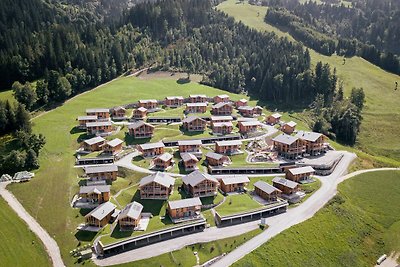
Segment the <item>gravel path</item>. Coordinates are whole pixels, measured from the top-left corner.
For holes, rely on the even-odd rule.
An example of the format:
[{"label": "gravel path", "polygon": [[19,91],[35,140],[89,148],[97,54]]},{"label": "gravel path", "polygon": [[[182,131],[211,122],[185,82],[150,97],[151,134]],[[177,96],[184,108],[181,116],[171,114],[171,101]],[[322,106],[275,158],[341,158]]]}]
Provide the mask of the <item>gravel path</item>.
[{"label": "gravel path", "polygon": [[5,200],[8,204],[17,214],[21,219],[25,221],[29,228],[40,238],[44,245],[46,250],[52,261],[53,266],[60,267],[65,266],[63,262],[61,257],[60,250],[56,242],[39,224],[24,208],[20,203],[14,196],[13,194],[6,189],[7,183],[0,183],[0,194]]}]

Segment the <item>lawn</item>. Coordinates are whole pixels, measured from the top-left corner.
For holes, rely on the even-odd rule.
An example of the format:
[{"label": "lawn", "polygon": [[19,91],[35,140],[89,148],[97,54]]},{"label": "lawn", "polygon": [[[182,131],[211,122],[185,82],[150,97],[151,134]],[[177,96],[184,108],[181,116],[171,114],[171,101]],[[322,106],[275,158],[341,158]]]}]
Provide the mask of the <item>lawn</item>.
[{"label": "lawn", "polygon": [[215,209],[218,213],[219,215],[223,216],[230,215],[243,212],[257,209],[263,207],[263,205],[259,204],[257,201],[253,200],[251,196],[246,193],[242,193],[244,194],[238,194],[230,195],[226,196],[226,199],[224,203],[223,203]]},{"label": "lawn", "polygon": [[[141,99],[154,98],[154,94],[161,99],[166,96],[180,94],[184,96],[203,93],[211,96],[219,94],[228,94],[234,99],[241,99],[243,95],[236,95],[195,83],[178,84],[174,79],[163,79],[143,80],[131,77],[123,77],[72,99],[55,109],[51,111],[33,119],[33,132],[44,134],[47,142],[39,158],[41,166],[36,173],[35,179],[28,183],[10,185],[10,189],[33,217],[40,223],[59,244],[64,261],[68,267],[76,262],[68,253],[72,250],[94,240],[87,237],[79,241],[80,235],[75,236],[76,226],[85,221],[78,210],[70,209],[70,201],[78,189],[77,178],[78,170],[74,166],[74,154],[79,145],[77,141],[82,132],[75,132],[76,117],[84,114],[86,108],[103,107],[108,107],[131,103]],[[51,213],[53,220],[48,218]]]},{"label": "lawn", "polygon": [[9,100],[10,102],[14,102],[15,100],[14,95],[13,97],[13,92],[11,89],[9,90],[0,91],[0,100],[3,101]]},{"label": "lawn", "polygon": [[373,266],[377,258],[384,253],[389,255],[391,251],[400,251],[400,204],[400,171],[378,171],[359,175],[348,180],[339,185],[339,194],[335,197],[321,210],[312,218],[298,225],[294,226],[275,237],[236,263],[234,266]]},{"label": "lawn", "polygon": [[210,242],[194,244],[194,245],[187,246],[181,249],[155,257],[143,260],[137,261],[133,263],[124,265],[117,265],[120,266],[133,266],[137,267],[158,266],[168,267],[189,266],[196,266],[196,258],[194,254],[195,250],[197,252],[200,260],[200,265],[218,256],[231,251],[253,237],[261,233],[262,231],[261,229],[257,229],[247,233],[233,237]]},{"label": "lawn", "polygon": [[8,205],[4,199],[0,197],[0,222],[1,226],[0,237],[0,249],[1,253],[0,260],[0,266],[52,266],[51,261],[41,241],[28,227]]},{"label": "lawn", "polygon": [[279,165],[279,163],[270,162],[266,162],[252,163],[246,162],[246,159],[248,155],[245,151],[244,153],[230,156],[231,161],[232,163],[228,166],[231,167],[248,167],[246,166],[253,167],[261,166],[264,167],[275,167]]},{"label": "lawn", "polygon": [[[337,56],[324,56],[310,49],[312,64],[313,66],[319,61],[330,64],[332,68],[336,68],[338,76],[344,82],[345,88],[345,95],[349,95],[352,87],[363,87],[366,94],[366,105],[363,112],[363,118],[364,118],[356,147],[364,151],[377,157],[365,160],[369,161],[373,160],[383,162],[386,166],[388,161],[381,156],[396,159],[395,165],[400,165],[400,142],[397,141],[398,132],[400,131],[400,124],[392,122],[400,120],[400,106],[398,103],[400,99],[400,95],[399,91],[394,91],[395,81],[399,81],[399,76],[387,72],[359,57],[348,58],[343,66],[343,57]],[[279,36],[286,37],[293,41],[295,40],[287,33],[282,31],[275,27],[264,22],[264,17],[268,7],[257,6],[253,6],[246,3],[240,4],[235,0],[228,0],[221,3],[217,8],[232,16],[247,25],[261,31],[273,31]],[[300,111],[296,117],[303,118]]]}]

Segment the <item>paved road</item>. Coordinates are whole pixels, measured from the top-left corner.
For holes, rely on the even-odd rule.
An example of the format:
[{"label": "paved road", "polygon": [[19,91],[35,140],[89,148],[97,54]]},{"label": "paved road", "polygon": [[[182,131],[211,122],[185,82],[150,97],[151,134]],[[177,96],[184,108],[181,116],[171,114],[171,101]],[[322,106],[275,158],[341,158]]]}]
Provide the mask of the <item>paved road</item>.
[{"label": "paved road", "polygon": [[[331,175],[323,177],[319,177],[322,183],[321,188],[303,203],[297,207],[289,210],[285,213],[267,219],[269,227],[266,231],[247,242],[245,246],[242,246],[232,252],[232,257],[224,257],[218,262],[218,266],[227,266],[239,259],[282,231],[313,216],[328,201],[336,194],[336,186],[344,179],[343,175],[347,173],[347,168],[355,158],[355,154],[344,152],[344,156]],[[96,264],[103,266],[125,263],[142,259],[157,256],[175,250],[180,249],[187,245],[221,239],[242,234],[258,227],[258,221],[248,222],[250,223],[221,228],[214,227],[207,229],[203,232],[165,241],[114,256],[101,260],[95,260]]]},{"label": "paved road", "polygon": [[23,207],[20,203],[14,196],[13,194],[9,192],[6,188],[7,183],[2,182],[4,183],[0,183],[0,194],[14,211],[15,211],[20,218],[25,221],[29,228],[40,238],[44,245],[46,250],[52,261],[53,266],[60,267],[65,266],[63,262],[61,257],[60,250],[56,242],[39,224]]},{"label": "paved road", "polygon": [[290,209],[287,213],[272,217],[267,219],[268,229],[237,248],[217,262],[211,266],[216,267],[225,267],[231,265],[269,240],[283,231],[310,218],[328,202],[337,192],[337,185],[347,179],[360,174],[373,171],[392,170],[400,170],[400,168],[387,168],[363,170],[344,175],[348,166],[355,157],[355,155],[346,152],[344,157],[338,165],[334,172],[330,175],[325,177],[319,177],[322,182],[322,187],[306,201],[297,208]]}]

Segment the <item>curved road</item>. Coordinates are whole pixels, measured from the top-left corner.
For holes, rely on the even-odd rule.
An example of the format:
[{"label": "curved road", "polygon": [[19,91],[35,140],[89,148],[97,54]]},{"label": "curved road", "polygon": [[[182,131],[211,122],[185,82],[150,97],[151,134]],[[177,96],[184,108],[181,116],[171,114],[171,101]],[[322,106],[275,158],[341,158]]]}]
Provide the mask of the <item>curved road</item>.
[{"label": "curved road", "polygon": [[25,221],[28,226],[41,240],[44,245],[46,250],[52,261],[54,267],[61,267],[65,266],[63,262],[61,257],[60,250],[56,242],[39,224],[24,208],[20,203],[14,196],[14,195],[7,190],[6,187],[10,182],[2,182],[0,185],[0,194],[5,200],[8,204],[17,214],[21,219]]}]

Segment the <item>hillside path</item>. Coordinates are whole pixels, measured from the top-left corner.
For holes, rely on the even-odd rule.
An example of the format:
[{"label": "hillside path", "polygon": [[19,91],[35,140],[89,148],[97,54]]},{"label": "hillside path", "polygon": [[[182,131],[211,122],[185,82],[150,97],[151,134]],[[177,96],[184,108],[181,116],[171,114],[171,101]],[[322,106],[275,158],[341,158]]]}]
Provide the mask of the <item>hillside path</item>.
[{"label": "hillside path", "polygon": [[56,242],[40,225],[24,208],[11,192],[6,189],[6,186],[10,183],[6,182],[2,182],[0,185],[0,194],[8,204],[16,213],[27,225],[41,240],[46,250],[52,261],[54,267],[61,267],[65,266],[62,260],[60,250]]}]

